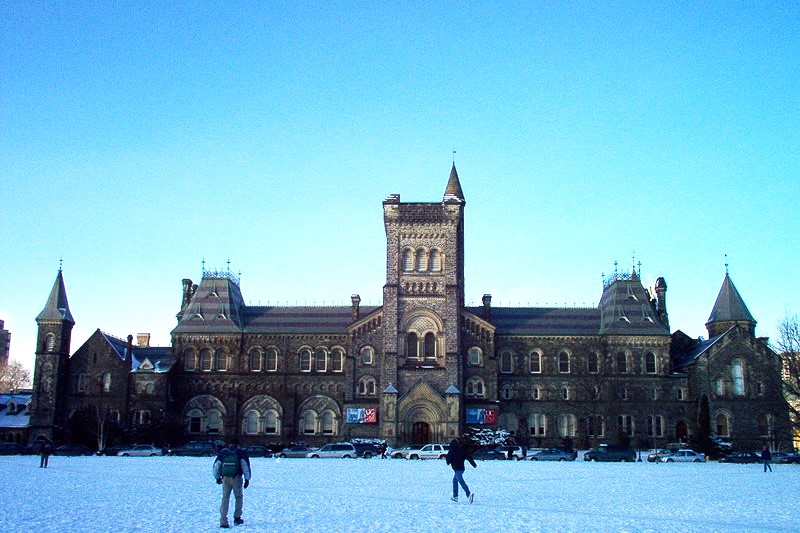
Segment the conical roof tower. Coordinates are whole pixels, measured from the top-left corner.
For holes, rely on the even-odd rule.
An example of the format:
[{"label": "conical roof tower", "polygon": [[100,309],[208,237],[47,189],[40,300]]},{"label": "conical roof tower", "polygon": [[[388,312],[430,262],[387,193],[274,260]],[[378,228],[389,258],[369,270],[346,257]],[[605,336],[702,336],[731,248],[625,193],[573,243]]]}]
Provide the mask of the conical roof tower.
[{"label": "conical roof tower", "polygon": [[706,325],[709,337],[714,337],[723,333],[733,326],[739,326],[754,335],[757,322],[749,311],[741,296],[727,273],[726,274],[719,293]]}]

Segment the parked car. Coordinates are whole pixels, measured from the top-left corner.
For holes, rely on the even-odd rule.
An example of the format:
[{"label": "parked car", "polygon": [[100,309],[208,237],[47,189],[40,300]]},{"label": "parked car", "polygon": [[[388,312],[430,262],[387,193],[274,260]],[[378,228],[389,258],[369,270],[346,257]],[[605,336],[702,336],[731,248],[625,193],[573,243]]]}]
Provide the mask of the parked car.
[{"label": "parked car", "polygon": [[119,450],[124,448],[128,448],[130,446],[107,446],[101,450],[98,450],[97,455],[102,456],[115,456],[119,455]]},{"label": "parked car", "polygon": [[30,453],[28,448],[17,443],[11,442],[0,442],[0,455],[21,455]]},{"label": "parked car", "polygon": [[410,454],[414,452],[418,452],[424,445],[420,444],[413,444],[394,450],[390,453],[390,457],[395,458],[401,458],[408,459]]},{"label": "parked car", "polygon": [[736,452],[721,458],[720,457],[719,462],[727,463],[748,464],[757,463],[761,462],[760,455],[753,452]]},{"label": "parked car", "polygon": [[577,452],[574,450],[566,450],[558,448],[551,448],[532,452],[528,458],[533,461],[574,461],[577,457]]},{"label": "parked car", "polygon": [[208,457],[217,455],[217,447],[214,443],[205,441],[190,441],[183,445],[173,447],[169,448],[167,454],[171,456],[203,456]]},{"label": "parked car", "polygon": [[663,457],[665,457],[675,452],[675,450],[665,448],[661,448],[663,449],[658,449],[653,452],[649,453],[646,458],[647,462],[655,462],[659,461]]},{"label": "parked car", "polygon": [[276,457],[283,458],[305,458],[312,449],[307,446],[303,445],[295,445],[297,446],[288,447],[283,449],[279,452],[275,454]]},{"label": "parked car", "polygon": [[778,452],[772,452],[772,456],[771,461],[777,464],[800,464],[800,455],[793,453],[789,453],[777,451]]},{"label": "parked car", "polygon": [[353,458],[357,457],[356,449],[351,443],[336,443],[334,444],[327,444],[318,450],[309,451],[306,457],[311,458]]},{"label": "parked car", "polygon": [[351,443],[356,450],[357,456],[368,459],[374,456],[380,456],[385,447],[387,455],[391,456],[391,451],[385,441],[375,440],[377,441],[352,441]]},{"label": "parked car", "polygon": [[676,462],[691,462],[698,463],[705,462],[706,458],[704,454],[688,449],[680,449],[673,453],[659,458],[659,462],[665,462],[669,463]]},{"label": "parked car", "polygon": [[53,455],[58,456],[89,456],[94,455],[94,451],[83,445],[79,444],[66,444],[56,447],[53,452]]},{"label": "parked car", "polygon": [[636,458],[636,454],[634,450],[626,446],[610,445],[606,444],[602,444],[584,454],[584,461],[626,462],[634,462]]},{"label": "parked car", "polygon": [[162,449],[149,444],[138,444],[140,445],[135,445],[129,448],[123,448],[118,450],[118,455],[126,457],[131,456],[145,457],[160,456],[164,454]]},{"label": "parked car", "polygon": [[525,460],[526,456],[526,451],[520,446],[510,445],[504,445],[496,448],[497,451],[505,455],[507,459]]},{"label": "parked car", "polygon": [[272,451],[268,448],[264,446],[258,445],[252,445],[244,448],[244,450],[248,455],[250,457],[266,457],[268,458],[273,456]]},{"label": "parked car", "polygon": [[408,456],[409,459],[444,459],[448,450],[448,446],[443,444],[427,444],[418,450],[410,452]]},{"label": "parked car", "polygon": [[482,448],[472,454],[473,459],[482,461],[487,460],[507,460],[507,454],[502,452],[495,448]]}]

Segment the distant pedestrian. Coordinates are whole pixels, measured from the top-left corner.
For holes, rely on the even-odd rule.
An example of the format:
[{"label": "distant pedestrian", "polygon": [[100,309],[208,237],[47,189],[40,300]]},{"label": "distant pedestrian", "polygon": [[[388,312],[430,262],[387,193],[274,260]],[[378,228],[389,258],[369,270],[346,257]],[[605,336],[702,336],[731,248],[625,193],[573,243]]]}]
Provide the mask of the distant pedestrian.
[{"label": "distant pedestrian", "polygon": [[49,458],[52,452],[52,447],[48,441],[45,441],[40,449],[40,468],[48,468]]},{"label": "distant pedestrian", "polygon": [[462,447],[457,439],[453,439],[450,444],[448,452],[445,459],[447,464],[451,466],[454,472],[452,487],[453,494],[452,501],[458,502],[458,489],[459,485],[462,487],[470,504],[473,503],[474,495],[470,490],[463,478],[465,467],[465,461],[468,461],[474,468],[478,467],[471,455],[466,449]]},{"label": "distant pedestrian", "polygon": [[771,463],[770,465],[771,459],[771,453],[768,446],[764,446],[761,454],[761,458],[763,462],[764,468],[763,472],[767,472],[767,468],[772,473]]},{"label": "distant pedestrian", "polygon": [[213,474],[217,484],[222,484],[222,499],[220,507],[220,527],[229,529],[228,515],[230,496],[232,491],[235,497],[234,524],[244,524],[242,517],[243,507],[243,490],[249,486],[251,475],[250,462],[247,453],[238,447],[239,441],[234,438],[229,445],[219,453],[213,465]]}]

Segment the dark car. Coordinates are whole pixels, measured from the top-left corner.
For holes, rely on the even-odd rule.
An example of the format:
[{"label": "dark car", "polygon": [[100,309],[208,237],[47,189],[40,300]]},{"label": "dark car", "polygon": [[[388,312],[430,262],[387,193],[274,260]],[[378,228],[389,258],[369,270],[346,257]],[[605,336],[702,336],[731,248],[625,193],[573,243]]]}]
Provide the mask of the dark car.
[{"label": "dark car", "polygon": [[757,463],[761,462],[761,458],[759,454],[752,452],[736,452],[720,459],[719,458],[719,462],[729,463],[744,464],[748,464]]},{"label": "dark car", "polygon": [[377,441],[372,441],[368,442],[364,441],[361,442],[357,441],[352,441],[351,443],[356,450],[358,457],[367,458],[367,459],[376,456],[380,456],[387,446],[385,442]]},{"label": "dark car", "polygon": [[779,452],[772,452],[771,462],[778,464],[800,464],[800,455],[793,453],[789,453],[783,452],[777,451]]},{"label": "dark car", "polygon": [[308,446],[300,445],[285,448],[275,454],[276,457],[283,458],[305,458],[311,450]]},{"label": "dark car", "polygon": [[67,444],[56,447],[53,452],[53,455],[58,456],[90,456],[95,454],[95,452],[87,447],[83,445],[79,444]]},{"label": "dark car", "polygon": [[217,447],[214,443],[203,441],[190,441],[183,445],[172,447],[168,449],[167,454],[173,456],[203,456],[208,457],[217,455]]},{"label": "dark car", "polygon": [[577,456],[577,452],[574,450],[566,450],[558,448],[551,448],[532,452],[528,458],[532,461],[574,461]]},{"label": "dark car", "polygon": [[96,455],[105,456],[115,456],[119,455],[119,450],[123,447],[115,446],[108,446],[103,449],[98,451]]},{"label": "dark car", "polygon": [[27,448],[17,443],[11,442],[0,442],[0,455],[21,455],[30,453]]},{"label": "dark car", "polygon": [[634,462],[636,459],[636,454],[634,450],[626,446],[622,446],[602,444],[584,454],[584,461],[623,462]]},{"label": "dark car", "polygon": [[258,445],[244,447],[244,451],[248,454],[249,457],[272,457],[272,451],[268,448],[264,446]]},{"label": "dark car", "polygon": [[472,454],[472,457],[476,460],[507,460],[507,454],[492,448],[482,448]]}]

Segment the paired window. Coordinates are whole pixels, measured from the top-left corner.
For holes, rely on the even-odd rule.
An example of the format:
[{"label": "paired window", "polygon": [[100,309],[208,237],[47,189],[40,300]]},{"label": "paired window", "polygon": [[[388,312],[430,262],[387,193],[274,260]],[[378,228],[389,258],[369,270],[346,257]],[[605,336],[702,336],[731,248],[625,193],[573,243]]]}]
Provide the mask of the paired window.
[{"label": "paired window", "polygon": [[319,414],[315,411],[310,409],[305,411],[301,414],[300,427],[303,434],[308,435],[316,435],[320,434],[330,436],[339,434],[339,421],[335,413],[330,410],[326,410]]},{"label": "paired window", "polygon": [[647,435],[651,437],[663,437],[664,433],[664,423],[662,415],[650,415],[647,419]]},{"label": "paired window", "polygon": [[466,385],[465,395],[468,397],[484,397],[485,393],[485,388],[483,380],[480,377],[474,376],[467,380]]},{"label": "paired window", "polygon": [[405,248],[402,253],[400,263],[402,271],[409,272],[440,272],[443,268],[443,256],[440,250],[435,248],[428,250],[421,248],[414,250],[410,248]]},{"label": "paired window", "polygon": [[586,418],[586,432],[589,437],[604,437],[605,433],[605,425],[603,416],[595,414],[596,415],[591,415]]},{"label": "paired window", "polygon": [[434,332],[427,332],[421,339],[416,332],[408,332],[406,339],[406,353],[408,358],[412,358],[421,359],[423,356],[427,359],[435,359],[436,355],[436,338]]},{"label": "paired window", "polygon": [[618,426],[620,432],[630,436],[634,434],[635,429],[634,420],[632,416],[628,415],[618,415]]},{"label": "paired window", "polygon": [[277,411],[270,409],[262,413],[255,409],[251,409],[246,412],[243,419],[243,432],[248,435],[256,435],[260,434],[275,435],[280,433],[280,426],[279,417]]},{"label": "paired window", "polygon": [[563,438],[576,436],[576,417],[571,414],[563,414],[558,416],[559,436]]},{"label": "paired window", "polygon": [[377,387],[375,378],[371,376],[365,376],[360,379],[358,383],[358,388],[357,392],[359,396],[376,396]]},{"label": "paired window", "polygon": [[544,414],[537,413],[529,415],[529,421],[530,435],[537,437],[542,437],[546,435],[547,425],[546,421],[546,417]]}]

